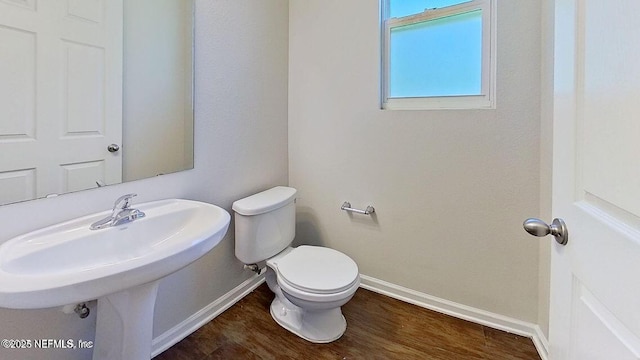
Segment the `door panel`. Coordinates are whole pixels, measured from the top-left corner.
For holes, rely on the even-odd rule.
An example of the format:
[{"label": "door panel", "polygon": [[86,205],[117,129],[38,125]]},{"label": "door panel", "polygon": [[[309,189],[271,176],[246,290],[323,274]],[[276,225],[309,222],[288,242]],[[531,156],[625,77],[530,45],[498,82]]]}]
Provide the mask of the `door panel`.
[{"label": "door panel", "polygon": [[581,160],[584,165],[583,182],[585,191],[639,217],[640,215],[640,171],[637,143],[640,132],[640,122],[637,117],[637,103],[640,98],[640,62],[640,48],[633,43],[640,41],[640,28],[635,23],[640,12],[640,3],[633,1],[612,2],[608,1],[585,1],[579,13],[583,27],[579,44],[583,58],[583,70],[579,78],[579,104],[583,104],[581,112],[583,131]]},{"label": "door panel", "polygon": [[97,186],[94,179],[99,179],[104,178],[105,168],[105,162],[101,160],[97,161],[69,164],[64,164],[60,166],[61,172],[61,177],[63,185],[63,191],[73,191],[73,189],[79,189]]},{"label": "door panel", "polygon": [[103,0],[68,0],[68,14],[79,18],[97,23],[101,23],[103,18],[103,6],[104,8]]},{"label": "door panel", "polygon": [[[581,359],[604,359],[628,360],[638,359],[640,348],[636,338],[608,309],[605,305],[592,294],[587,289],[578,279],[574,278],[574,284],[573,305],[575,321],[572,347],[575,352],[574,358]],[[605,347],[600,346],[604,343],[610,345]]]},{"label": "door panel", "polygon": [[569,242],[565,248],[554,245],[552,261],[550,340],[551,344],[550,357],[554,359],[640,359],[640,281],[636,278],[640,271],[640,140],[640,33],[636,24],[640,3],[633,0],[612,1],[600,0],[556,0],[555,31],[553,215],[564,218],[569,228]]},{"label": "door panel", "polygon": [[35,84],[36,74],[35,58],[36,48],[36,33],[5,26],[0,26],[0,49],[0,77],[5,83],[0,89],[0,107],[3,113],[0,125],[0,142],[4,142],[19,139],[33,139],[35,134],[36,98],[36,88]]},{"label": "door panel", "polygon": [[[106,149],[110,143],[122,144],[122,121],[123,11],[122,0],[54,0],[38,2],[34,0],[0,0],[0,107],[3,111],[0,127],[0,184],[8,195],[0,198],[0,204],[44,196],[49,194],[80,190],[97,186],[97,180],[108,184],[121,182],[122,172],[121,152],[111,153]],[[20,156],[3,156],[6,154],[20,154]]]},{"label": "door panel", "polygon": [[98,135],[104,134],[105,124],[105,114],[104,99],[106,95],[105,82],[105,52],[104,48],[66,41],[61,41],[62,61],[61,77],[63,81],[62,104],[62,112],[61,117],[65,128],[64,136],[75,136]]},{"label": "door panel", "polygon": [[0,198],[5,199],[11,202],[15,202],[27,200],[34,198],[36,194],[35,173],[35,169],[20,169],[18,170],[0,172]]}]

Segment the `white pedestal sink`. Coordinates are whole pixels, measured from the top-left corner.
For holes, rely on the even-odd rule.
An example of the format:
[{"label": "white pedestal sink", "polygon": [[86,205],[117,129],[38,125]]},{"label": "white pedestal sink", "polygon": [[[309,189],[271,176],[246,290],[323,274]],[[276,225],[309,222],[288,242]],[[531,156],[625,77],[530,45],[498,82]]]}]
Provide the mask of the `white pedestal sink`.
[{"label": "white pedestal sink", "polygon": [[93,360],[110,359],[149,360],[151,348],[153,315],[158,285],[160,279],[188,265],[209,251],[219,243],[228,229],[230,217],[226,211],[214,205],[189,200],[171,199],[135,205],[147,215],[130,223],[98,230],[89,230],[89,225],[108,215],[108,211],[76,219],[19,236],[0,245],[0,307],[19,309],[49,308],[98,299],[96,334]]}]

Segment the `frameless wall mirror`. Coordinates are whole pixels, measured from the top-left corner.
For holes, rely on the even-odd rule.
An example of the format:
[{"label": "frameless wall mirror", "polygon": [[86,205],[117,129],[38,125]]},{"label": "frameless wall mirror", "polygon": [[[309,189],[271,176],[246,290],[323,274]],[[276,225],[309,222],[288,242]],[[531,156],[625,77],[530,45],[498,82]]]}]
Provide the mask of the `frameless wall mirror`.
[{"label": "frameless wall mirror", "polygon": [[193,0],[0,0],[0,205],[145,178],[193,168]]}]

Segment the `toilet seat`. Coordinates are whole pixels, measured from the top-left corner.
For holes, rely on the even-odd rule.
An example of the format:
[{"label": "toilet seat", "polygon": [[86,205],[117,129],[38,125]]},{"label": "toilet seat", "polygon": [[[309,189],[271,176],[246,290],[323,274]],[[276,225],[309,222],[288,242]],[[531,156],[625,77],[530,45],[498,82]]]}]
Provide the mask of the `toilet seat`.
[{"label": "toilet seat", "polygon": [[278,282],[285,287],[298,292],[312,294],[325,295],[341,293],[350,289],[357,283],[359,284],[359,274],[357,264],[348,256],[338,251],[329,248],[303,245],[292,250],[277,261]]}]

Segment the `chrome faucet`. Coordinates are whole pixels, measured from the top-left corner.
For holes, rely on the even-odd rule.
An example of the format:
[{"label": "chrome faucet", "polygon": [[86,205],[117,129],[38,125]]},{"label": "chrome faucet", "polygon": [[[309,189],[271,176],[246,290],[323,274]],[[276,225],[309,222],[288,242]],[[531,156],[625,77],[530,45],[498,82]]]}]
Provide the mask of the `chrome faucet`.
[{"label": "chrome faucet", "polygon": [[128,223],[145,216],[145,213],[137,209],[134,209],[129,207],[131,199],[138,194],[133,193],[131,194],[127,194],[120,197],[115,201],[111,215],[97,221],[90,226],[90,230],[96,230]]}]

